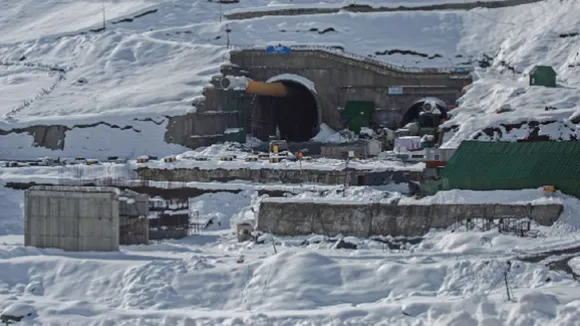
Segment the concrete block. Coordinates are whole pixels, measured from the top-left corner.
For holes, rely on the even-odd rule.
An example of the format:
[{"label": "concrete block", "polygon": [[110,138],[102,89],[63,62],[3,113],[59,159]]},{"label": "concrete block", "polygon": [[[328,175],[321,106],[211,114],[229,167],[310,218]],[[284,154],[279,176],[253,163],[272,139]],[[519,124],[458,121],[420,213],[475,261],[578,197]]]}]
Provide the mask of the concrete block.
[{"label": "concrete block", "polygon": [[538,223],[538,224],[546,226],[550,226],[554,224],[557,220],[563,210],[563,206],[558,204],[548,204],[546,205],[532,206],[530,214],[532,219]]},{"label": "concrete block", "polygon": [[52,236],[58,236],[59,232],[59,223],[60,219],[58,215],[55,215],[55,217],[45,217],[44,220],[46,228],[46,234]]},{"label": "concrete block", "polygon": [[66,250],[82,250],[79,239],[84,235],[88,235],[100,239],[109,237],[111,243],[101,246],[101,250],[117,246],[118,250],[118,219],[118,197],[117,190],[109,188],[89,187],[37,186],[26,191],[25,198],[25,244],[45,247],[60,248]]},{"label": "concrete block", "polygon": [[68,217],[70,218],[64,218],[59,221],[59,225],[60,227],[59,231],[59,235],[64,236],[64,235],[74,237],[78,237],[79,235],[79,219],[75,218],[72,218]]},{"label": "concrete block", "polygon": [[63,236],[59,237],[59,248],[66,251],[78,251],[79,249],[79,237],[77,236]]},{"label": "concrete block", "polygon": [[64,206],[63,204],[61,209],[61,201],[65,198],[59,197],[50,197],[48,200],[48,206],[47,215],[45,216],[55,217],[59,217],[63,211]]},{"label": "concrete block", "polygon": [[84,218],[79,219],[79,237],[97,237],[102,236],[102,227],[100,223],[101,219],[97,217],[90,217]]},{"label": "concrete block", "polygon": [[47,235],[49,236],[45,236],[45,241],[44,246],[47,248],[59,248],[60,244],[60,239],[58,235]]}]

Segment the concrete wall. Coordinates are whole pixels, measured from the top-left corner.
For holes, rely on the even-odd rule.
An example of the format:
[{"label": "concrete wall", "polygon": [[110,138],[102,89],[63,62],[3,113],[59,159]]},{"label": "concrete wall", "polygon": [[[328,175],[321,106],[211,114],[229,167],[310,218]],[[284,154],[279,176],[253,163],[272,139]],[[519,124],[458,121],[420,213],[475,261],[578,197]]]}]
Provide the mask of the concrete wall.
[{"label": "concrete wall", "polygon": [[119,217],[118,192],[115,188],[99,187],[38,186],[34,186],[25,192],[25,245],[43,248],[58,248],[69,251],[116,251],[119,247]]},{"label": "concrete wall", "polygon": [[[232,51],[230,57],[231,62],[247,72],[249,77],[256,80],[263,81],[278,75],[288,73],[302,76],[314,82],[320,107],[322,121],[335,129],[342,128],[340,113],[336,108],[343,107],[348,100],[367,100],[375,102],[375,107],[394,111],[399,114],[394,116],[399,122],[405,110],[414,102],[425,97],[437,97],[449,104],[454,104],[467,80],[471,81],[469,74],[435,69],[413,69],[405,68],[362,57],[322,50],[294,48],[291,54],[267,54],[261,49],[249,49]],[[404,88],[403,95],[388,95],[388,88],[403,85],[415,85],[411,87]]]},{"label": "concrete wall", "polygon": [[[356,183],[356,176],[367,173],[367,171],[355,170],[344,171],[338,170],[306,170],[268,169],[201,169],[197,168],[187,169],[168,169],[140,168],[136,170],[139,178],[148,180],[161,181],[190,182],[209,182],[213,181],[224,182],[236,180],[245,180],[257,183],[291,183],[298,184],[302,182],[325,184],[343,184],[345,179],[345,173],[347,173],[351,184]],[[411,180],[419,181],[422,177],[422,171],[380,171],[374,171],[373,177],[387,178],[396,183],[407,182]]]},{"label": "concrete wall", "polygon": [[305,202],[294,202],[286,200],[273,198],[262,200],[259,211],[257,229],[266,232],[290,236],[316,234],[325,234],[331,236],[341,234],[346,236],[367,237],[375,235],[410,236],[419,236],[425,234],[432,228],[446,228],[452,225],[455,221],[478,217],[488,218],[511,217],[530,218],[542,225],[551,225],[558,219],[564,207],[560,204],[538,205],[502,205],[498,204],[482,205],[409,205],[379,204],[337,204]]}]

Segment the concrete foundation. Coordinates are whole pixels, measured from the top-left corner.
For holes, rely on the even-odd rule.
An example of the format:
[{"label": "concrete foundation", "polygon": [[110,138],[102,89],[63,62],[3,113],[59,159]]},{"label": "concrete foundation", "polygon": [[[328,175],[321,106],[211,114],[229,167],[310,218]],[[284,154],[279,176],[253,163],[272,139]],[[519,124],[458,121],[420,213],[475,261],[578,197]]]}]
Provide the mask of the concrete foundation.
[{"label": "concrete foundation", "polygon": [[295,202],[284,199],[271,198],[262,200],[259,211],[257,229],[264,232],[272,232],[279,235],[291,236],[315,234],[324,234],[330,236],[341,234],[345,236],[367,237],[375,235],[410,236],[422,236],[432,228],[447,228],[457,221],[475,217],[488,218],[513,217],[520,218],[529,218],[541,225],[551,226],[559,217],[563,209],[562,204],[529,205],[479,204],[475,205],[405,205],[360,203],[352,204],[347,204],[303,202]]},{"label": "concrete foundation", "polygon": [[25,191],[25,245],[43,248],[57,248],[69,251],[115,251],[119,249],[119,212],[118,195],[119,191],[115,188],[103,187],[39,186],[35,186]]}]

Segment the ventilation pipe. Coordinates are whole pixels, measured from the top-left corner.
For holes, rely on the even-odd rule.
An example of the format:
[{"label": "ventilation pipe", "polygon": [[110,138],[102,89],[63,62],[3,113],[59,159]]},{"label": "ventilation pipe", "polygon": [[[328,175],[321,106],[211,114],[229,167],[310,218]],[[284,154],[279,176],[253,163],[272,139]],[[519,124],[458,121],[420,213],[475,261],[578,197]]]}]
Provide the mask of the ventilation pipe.
[{"label": "ventilation pipe", "polygon": [[284,97],[288,96],[289,92],[289,88],[281,82],[267,83],[254,81],[244,77],[228,76],[224,76],[220,82],[221,87],[226,90],[240,90],[250,94],[265,96],[280,97]]}]

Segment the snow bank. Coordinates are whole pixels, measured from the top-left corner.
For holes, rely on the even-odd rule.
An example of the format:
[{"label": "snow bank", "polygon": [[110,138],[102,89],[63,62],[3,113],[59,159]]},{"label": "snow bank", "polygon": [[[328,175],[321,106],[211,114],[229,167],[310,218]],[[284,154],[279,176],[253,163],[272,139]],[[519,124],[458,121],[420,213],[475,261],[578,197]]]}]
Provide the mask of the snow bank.
[{"label": "snow bank", "polygon": [[[563,204],[565,196],[560,193],[554,197],[545,197],[542,187],[537,189],[515,190],[476,191],[468,190],[459,190],[457,189],[445,191],[439,191],[434,195],[419,199],[415,199],[411,197],[402,198],[399,203],[402,204],[423,205],[442,204],[511,204],[515,205],[540,204],[545,204],[552,203]],[[578,203],[580,208],[580,201]]]},{"label": "snow bank", "polygon": [[341,204],[347,205],[350,204],[355,204],[390,203],[401,197],[401,194],[397,192],[389,192],[369,187],[363,187],[351,186],[344,191],[341,189],[314,192],[306,191],[294,196],[284,197],[267,198],[262,201],[277,202],[309,202],[318,203]]},{"label": "snow bank", "polygon": [[24,192],[22,191],[5,188],[3,183],[0,183],[0,235],[15,234],[23,234],[24,230]]},{"label": "snow bank", "polygon": [[[572,300],[551,293],[561,291],[569,296],[577,290],[577,285],[568,277],[563,277],[542,266],[517,262],[510,273],[510,283],[519,299],[517,304],[505,305],[501,299],[505,261],[492,259],[484,261],[463,259],[444,261],[433,260],[359,257],[338,254],[330,255],[309,250],[293,251],[283,249],[277,254],[260,258],[257,251],[245,250],[247,263],[240,265],[233,262],[238,255],[228,256],[208,246],[201,252],[165,253],[164,257],[127,254],[124,260],[112,259],[116,254],[102,254],[98,260],[87,254],[75,254],[76,259],[65,253],[45,255],[34,254],[0,262],[0,299],[10,296],[22,298],[39,313],[36,322],[106,322],[120,324],[151,324],[166,325],[197,321],[213,325],[219,320],[232,324],[243,320],[254,324],[258,321],[274,326],[286,324],[333,325],[375,325],[381,322],[399,326],[410,314],[416,321],[441,323],[451,320],[472,320],[495,319],[502,323],[512,321],[516,311],[521,318],[534,315],[538,323],[563,322],[570,318],[566,305]],[[27,294],[22,286],[40,279],[45,280],[43,296]],[[544,300],[549,304],[540,310],[531,308]]]},{"label": "snow bank", "polygon": [[337,132],[335,131],[326,124],[322,123],[319,128],[320,130],[317,135],[314,136],[311,140],[316,142],[327,143],[340,143],[345,142],[345,139],[342,139],[341,135]]}]

